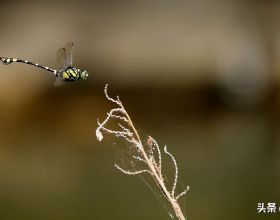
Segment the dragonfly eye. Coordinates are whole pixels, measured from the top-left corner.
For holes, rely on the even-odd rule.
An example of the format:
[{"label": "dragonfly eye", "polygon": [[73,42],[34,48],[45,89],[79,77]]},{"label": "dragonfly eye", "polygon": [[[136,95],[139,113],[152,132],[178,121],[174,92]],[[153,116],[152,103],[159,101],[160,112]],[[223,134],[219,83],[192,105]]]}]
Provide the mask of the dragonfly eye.
[{"label": "dragonfly eye", "polygon": [[88,74],[86,70],[84,70],[80,73],[82,74],[80,75],[82,80],[85,80],[88,76]]}]

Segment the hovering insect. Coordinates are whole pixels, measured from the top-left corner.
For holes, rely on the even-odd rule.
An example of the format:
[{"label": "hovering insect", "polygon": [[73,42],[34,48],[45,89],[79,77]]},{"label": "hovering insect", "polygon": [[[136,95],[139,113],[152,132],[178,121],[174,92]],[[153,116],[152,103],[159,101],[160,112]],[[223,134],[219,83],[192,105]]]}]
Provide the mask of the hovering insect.
[{"label": "hovering insect", "polygon": [[52,69],[46,66],[41,65],[37,63],[31,62],[27,60],[5,57],[0,57],[0,60],[6,65],[10,64],[14,62],[22,63],[31,65],[45,70],[50,72],[54,74],[54,75],[59,81],[56,81],[56,84],[60,84],[58,83],[62,81],[68,82],[72,82],[80,80],[86,80],[88,76],[88,72],[85,70],[81,70],[73,66],[72,52],[73,50],[73,42],[68,42],[70,43],[66,43],[65,47],[58,49],[57,54],[57,62],[59,66],[58,69]]}]

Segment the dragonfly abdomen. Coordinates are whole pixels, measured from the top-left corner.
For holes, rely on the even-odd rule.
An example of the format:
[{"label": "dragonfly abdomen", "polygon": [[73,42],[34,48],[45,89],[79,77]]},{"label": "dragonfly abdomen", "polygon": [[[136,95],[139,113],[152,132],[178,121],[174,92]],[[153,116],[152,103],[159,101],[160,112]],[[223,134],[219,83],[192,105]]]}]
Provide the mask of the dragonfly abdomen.
[{"label": "dragonfly abdomen", "polygon": [[3,64],[7,65],[13,62],[16,62],[18,60],[16,59],[4,57],[1,57],[1,62],[2,60]]},{"label": "dragonfly abdomen", "polygon": [[15,62],[27,64],[37,67],[39,67],[40,68],[48,71],[54,73],[55,77],[56,75],[57,77],[58,71],[50,68],[46,66],[41,65],[37,63],[31,62],[27,60],[23,60],[14,58],[2,57],[0,57],[0,58],[3,63],[3,64],[7,65],[12,63]]}]

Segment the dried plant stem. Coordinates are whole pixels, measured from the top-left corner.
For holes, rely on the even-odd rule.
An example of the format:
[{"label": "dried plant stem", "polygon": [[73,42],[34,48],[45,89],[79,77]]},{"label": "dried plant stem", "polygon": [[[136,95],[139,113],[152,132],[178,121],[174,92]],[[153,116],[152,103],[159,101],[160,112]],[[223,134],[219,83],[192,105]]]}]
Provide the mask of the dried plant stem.
[{"label": "dried plant stem", "polygon": [[[124,113],[130,123],[130,127],[132,128],[134,134],[136,135],[137,141],[141,146],[140,149],[140,151],[149,167],[151,172],[155,178],[160,187],[163,191],[165,195],[171,204],[176,216],[179,220],[185,220],[185,218],[179,205],[175,197],[175,200],[173,195],[173,198],[168,190],[167,190],[163,180],[161,177],[159,177],[157,170],[156,170],[154,165],[148,157],[145,151],[138,133],[130,117],[126,111]],[[125,109],[121,102],[121,108]]]},{"label": "dried plant stem", "polygon": [[151,171],[151,172],[155,178],[155,179],[160,186],[160,187],[163,191],[169,202],[170,202],[175,213],[177,218],[180,220],[185,220],[185,218],[179,205],[176,199],[177,198],[172,197],[170,193],[166,188],[166,187],[162,178],[160,178],[154,166],[148,158],[146,152],[142,149],[140,150]]},{"label": "dried plant stem", "polygon": [[[114,99],[108,96],[107,90],[107,86],[106,84],[104,92],[107,99],[112,102],[118,105],[118,107],[113,109],[107,114],[107,118],[101,123],[97,120],[98,126],[96,133],[97,138],[100,142],[103,138],[103,131],[112,135],[118,138],[121,138],[131,144],[135,148],[137,153],[133,157],[134,159],[144,163],[147,167],[146,169],[138,170],[126,170],[115,163],[115,167],[125,174],[130,175],[136,175],[144,173],[148,173],[151,175],[165,197],[169,202],[178,220],[185,220],[185,218],[178,202],[178,200],[181,196],[185,195],[188,189],[175,196],[175,192],[177,184],[178,176],[178,169],[176,161],[173,155],[167,151],[167,146],[164,147],[164,153],[172,159],[173,164],[175,172],[174,176],[173,186],[171,190],[167,189],[162,173],[162,154],[159,146],[155,140],[151,137],[148,138],[147,143],[150,149],[148,150],[145,148],[137,131],[130,117],[119,98]],[[113,118],[122,122],[125,126],[118,124],[120,129],[116,131],[105,127],[108,121]],[[153,156],[157,153],[157,159]]]}]

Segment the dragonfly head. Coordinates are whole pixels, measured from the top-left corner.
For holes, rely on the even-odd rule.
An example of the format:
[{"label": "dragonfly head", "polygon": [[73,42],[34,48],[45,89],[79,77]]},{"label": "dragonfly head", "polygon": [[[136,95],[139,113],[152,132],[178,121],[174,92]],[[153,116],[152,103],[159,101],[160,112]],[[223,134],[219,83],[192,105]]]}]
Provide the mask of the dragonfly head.
[{"label": "dragonfly head", "polygon": [[83,80],[87,79],[88,75],[88,72],[85,70],[81,70],[80,76],[81,80]]}]

